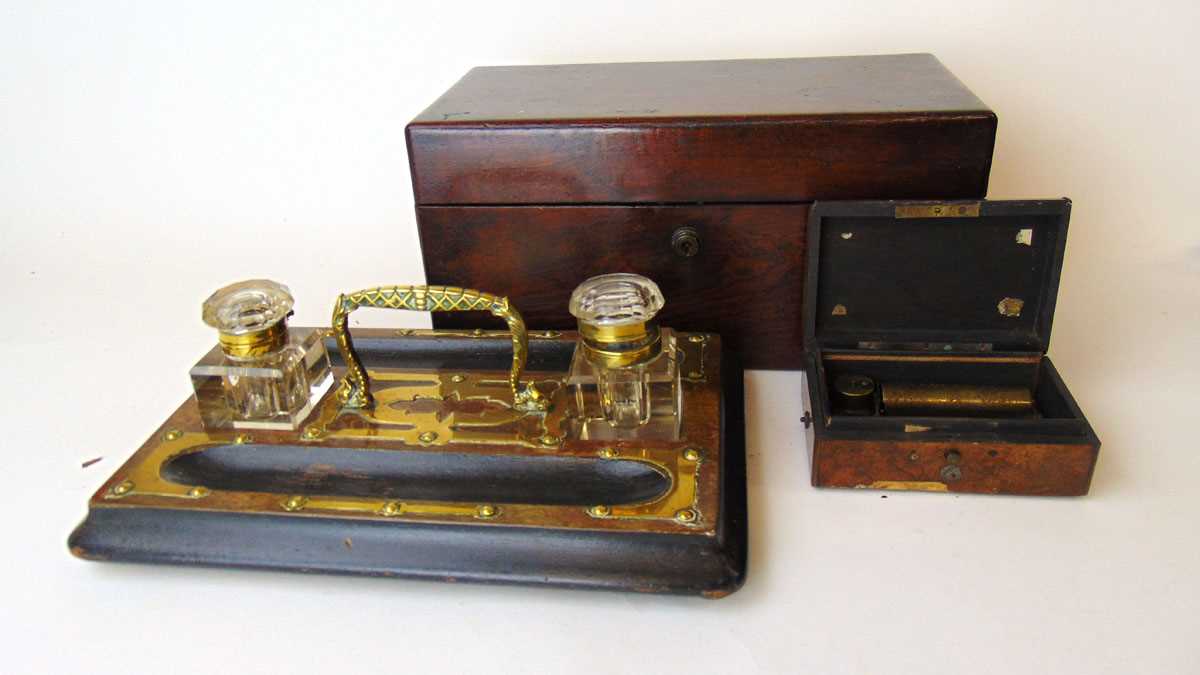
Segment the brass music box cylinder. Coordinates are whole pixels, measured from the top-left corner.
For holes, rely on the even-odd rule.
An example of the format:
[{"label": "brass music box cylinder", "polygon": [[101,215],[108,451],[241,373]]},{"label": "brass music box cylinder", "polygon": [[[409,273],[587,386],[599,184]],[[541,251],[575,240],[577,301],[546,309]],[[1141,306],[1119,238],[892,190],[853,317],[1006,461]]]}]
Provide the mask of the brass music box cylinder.
[{"label": "brass music box cylinder", "polygon": [[902,416],[1018,417],[1035,415],[1036,410],[1032,393],[1028,388],[1016,386],[935,384],[883,383],[880,388],[883,414]]}]

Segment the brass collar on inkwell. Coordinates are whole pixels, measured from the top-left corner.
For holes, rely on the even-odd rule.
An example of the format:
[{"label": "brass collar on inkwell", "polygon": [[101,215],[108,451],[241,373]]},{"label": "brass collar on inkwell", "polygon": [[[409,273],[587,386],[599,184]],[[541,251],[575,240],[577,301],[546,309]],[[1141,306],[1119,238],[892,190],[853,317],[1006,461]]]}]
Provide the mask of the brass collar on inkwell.
[{"label": "brass collar on inkwell", "polygon": [[656,321],[640,322],[623,325],[601,325],[580,321],[579,326],[583,346],[589,360],[610,368],[619,368],[647,362],[655,358],[662,351],[661,334]]},{"label": "brass collar on inkwell", "polygon": [[203,321],[217,329],[221,348],[226,355],[237,360],[254,359],[277,351],[286,345],[288,339],[287,318],[291,315],[294,300],[286,286],[269,280],[249,280],[229,285],[215,292],[203,305]]}]

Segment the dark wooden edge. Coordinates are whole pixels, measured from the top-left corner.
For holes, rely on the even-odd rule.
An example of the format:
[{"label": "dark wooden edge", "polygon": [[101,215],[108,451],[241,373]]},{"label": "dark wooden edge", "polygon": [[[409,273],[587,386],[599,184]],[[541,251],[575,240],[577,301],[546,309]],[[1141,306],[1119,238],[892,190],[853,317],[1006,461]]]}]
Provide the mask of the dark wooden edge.
[{"label": "dark wooden edge", "polygon": [[427,120],[415,119],[406,124],[406,135],[411,136],[411,131],[438,130],[484,130],[496,128],[560,128],[564,127],[609,128],[616,126],[623,128],[691,128],[703,126],[770,124],[826,126],[832,123],[865,121],[879,124],[936,119],[965,119],[998,120],[994,111],[984,108],[977,109],[922,111],[800,114],[756,115],[683,115],[668,117],[639,117],[635,116],[528,119],[462,120]]},{"label": "dark wooden edge", "polygon": [[72,554],[88,560],[279,570],[473,582],[545,585],[571,588],[699,595],[716,598],[735,592],[745,581],[747,558],[747,518],[742,371],[727,349],[722,355],[723,425],[721,508],[715,537],[567,529],[381,522],[361,519],[229,513],[132,507],[94,508],[68,538]]},{"label": "dark wooden edge", "polygon": [[1071,411],[1082,423],[1087,441],[1099,450],[1101,443],[1096,433],[1064,381],[1049,357],[1042,359],[1043,377],[1047,377],[1062,397]]}]

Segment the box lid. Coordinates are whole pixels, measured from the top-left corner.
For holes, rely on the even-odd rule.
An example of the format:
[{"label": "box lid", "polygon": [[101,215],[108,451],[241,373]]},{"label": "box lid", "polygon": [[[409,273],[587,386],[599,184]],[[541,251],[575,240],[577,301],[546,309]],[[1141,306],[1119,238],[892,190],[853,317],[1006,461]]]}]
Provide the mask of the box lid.
[{"label": "box lid", "polygon": [[407,130],[415,197],[419,204],[477,204],[804,201],[872,196],[891,198],[981,197],[985,194],[996,124],[996,116],[931,54],[718,61],[483,67],[473,69],[410,124]]},{"label": "box lid", "polygon": [[808,275],[804,303],[805,339],[809,349],[848,348],[965,351],[1047,351],[1065,247],[1071,203],[1067,200],[914,202],[884,201],[817,202],[808,219]]}]

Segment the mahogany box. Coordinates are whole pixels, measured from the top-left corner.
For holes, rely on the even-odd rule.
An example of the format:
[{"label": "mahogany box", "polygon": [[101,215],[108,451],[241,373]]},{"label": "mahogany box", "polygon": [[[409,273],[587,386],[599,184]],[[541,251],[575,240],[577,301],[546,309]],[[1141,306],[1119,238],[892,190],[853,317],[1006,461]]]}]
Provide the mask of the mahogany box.
[{"label": "mahogany box", "polygon": [[[806,221],[813,200],[982,198],[986,193],[997,117],[931,54],[881,56],[475,68],[406,127],[420,238],[428,283],[462,285],[506,292],[534,328],[563,329],[575,326],[567,310],[570,291],[586,277],[608,272],[639,272],[657,281],[668,300],[661,323],[690,330],[719,332],[749,368],[803,368],[802,298],[805,276]],[[433,317],[437,328],[477,327],[485,318],[450,312]]]},{"label": "mahogany box", "polygon": [[808,283],[805,299],[806,369],[805,414],[814,486],[1069,496],[1087,494],[1101,443],[1047,355],[1070,214],[1070,201],[1061,200],[920,202],[892,201],[818,202],[808,222]]}]

